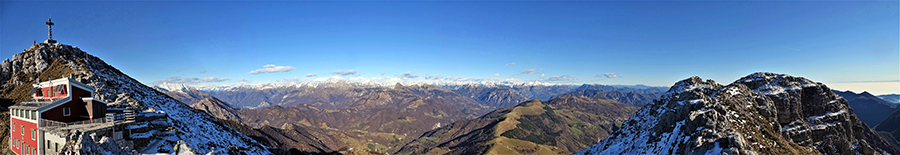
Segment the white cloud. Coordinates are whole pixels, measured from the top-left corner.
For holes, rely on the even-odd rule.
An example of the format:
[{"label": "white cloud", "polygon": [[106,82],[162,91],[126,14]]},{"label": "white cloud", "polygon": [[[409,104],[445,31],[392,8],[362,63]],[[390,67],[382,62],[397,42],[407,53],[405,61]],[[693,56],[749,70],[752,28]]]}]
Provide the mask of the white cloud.
[{"label": "white cloud", "polygon": [[202,74],[208,72],[205,70],[201,71],[198,73]]},{"label": "white cloud", "polygon": [[617,73],[606,73],[604,76],[608,78],[615,78],[619,77]]},{"label": "white cloud", "polygon": [[353,75],[357,73],[357,71],[353,70],[349,70],[350,69],[346,70],[337,70],[332,72],[332,74],[337,75],[345,76],[349,75]]},{"label": "white cloud", "polygon": [[309,77],[315,77],[318,75],[314,73],[309,73],[304,76]]},{"label": "white cloud", "polygon": [[504,65],[506,66],[514,66],[517,64],[515,63],[510,63],[508,64]]},{"label": "white cloud", "polygon": [[266,73],[285,72],[293,70],[297,69],[296,68],[291,66],[277,66],[273,64],[269,64],[262,67],[264,67],[263,69],[259,69],[252,71],[248,72],[248,74],[253,74],[255,75],[265,73]]},{"label": "white cloud", "polygon": [[541,74],[540,77],[544,77],[545,75],[546,74]]},{"label": "white cloud", "polygon": [[443,79],[443,76],[435,74],[426,74],[425,79]]},{"label": "white cloud", "polygon": [[383,72],[379,75],[383,76],[387,74],[386,72]]},{"label": "white cloud", "polygon": [[243,79],[240,79],[233,82],[235,83],[252,83],[252,81],[245,79],[241,78]]},{"label": "white cloud", "polygon": [[490,75],[491,77],[495,76],[499,76],[499,73],[495,73],[495,74]]},{"label": "white cloud", "polygon": [[415,74],[414,74],[410,71],[403,73],[399,75],[398,76],[405,79],[412,78],[417,78],[420,76]]},{"label": "white cloud", "polygon": [[541,71],[537,69],[527,69],[519,72],[522,74],[535,74],[536,71]]},{"label": "white cloud", "polygon": [[201,78],[193,77],[184,78],[176,77],[170,77],[170,78],[153,82],[154,85],[159,84],[164,82],[171,83],[202,83],[219,82],[231,80],[226,78],[208,77]]},{"label": "white cloud", "polygon": [[279,79],[272,82],[274,83],[303,83],[301,82],[310,81],[306,78],[294,77],[293,78]]},{"label": "white cloud", "polygon": [[548,81],[576,81],[577,79],[577,78],[569,76],[570,75],[563,75],[559,76],[553,76],[545,80]]}]

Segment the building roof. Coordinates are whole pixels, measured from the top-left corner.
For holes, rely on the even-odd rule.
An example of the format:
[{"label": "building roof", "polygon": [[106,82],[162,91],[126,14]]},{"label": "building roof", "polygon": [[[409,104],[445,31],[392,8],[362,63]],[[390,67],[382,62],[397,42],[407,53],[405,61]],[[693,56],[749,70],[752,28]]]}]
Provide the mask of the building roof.
[{"label": "building roof", "polygon": [[36,98],[25,101],[9,107],[10,108],[18,109],[33,110],[42,111],[42,112],[57,106],[68,102],[71,101],[71,97],[63,97],[61,98],[52,98],[48,99]]},{"label": "building roof", "polygon": [[91,86],[89,86],[85,84],[70,78],[66,77],[49,81],[42,82],[37,84],[33,84],[33,87],[37,87],[38,88],[43,87],[56,86],[52,84],[58,84],[67,83],[75,87],[79,87],[80,88],[88,91],[92,91],[96,89],[95,88]]}]

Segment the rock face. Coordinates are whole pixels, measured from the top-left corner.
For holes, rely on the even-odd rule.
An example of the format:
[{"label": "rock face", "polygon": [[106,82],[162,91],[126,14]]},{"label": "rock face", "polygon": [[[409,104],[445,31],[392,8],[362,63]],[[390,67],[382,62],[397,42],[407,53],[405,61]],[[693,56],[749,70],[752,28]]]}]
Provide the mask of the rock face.
[{"label": "rock face", "polygon": [[[3,98],[14,99],[16,103],[29,98],[28,92],[31,87],[39,79],[43,80],[60,78],[66,76],[96,88],[94,97],[109,103],[113,107],[137,109],[143,112],[155,112],[162,113],[165,118],[165,124],[176,130],[173,138],[191,148],[197,153],[220,152],[224,150],[211,150],[215,148],[238,151],[248,154],[271,154],[268,150],[248,137],[223,124],[207,114],[192,108],[131,78],[117,69],[107,64],[99,58],[89,54],[76,47],[57,43],[42,43],[33,45],[22,53],[16,54],[10,59],[4,60],[0,67],[0,94]],[[0,125],[0,126],[7,129],[8,125]],[[5,138],[3,142],[9,142]],[[80,150],[70,150],[76,152]]]},{"label": "rock face", "polygon": [[817,154],[880,154],[884,153],[899,154],[900,150],[894,148],[880,136],[858,120],[845,99],[834,93],[826,86],[801,77],[762,72],[752,74],[725,86],[718,84],[711,80],[704,81],[698,77],[692,77],[678,82],[663,95],[661,99],[645,106],[624,123],[622,127],[604,140],[575,154]]},{"label": "rock face", "polygon": [[494,109],[501,108],[506,108],[514,106],[529,99],[517,91],[512,89],[507,88],[495,87],[489,87],[470,85],[466,85],[453,91],[457,94],[471,98],[476,101],[490,107]]},{"label": "rock face", "polygon": [[451,124],[425,133],[402,148],[395,154],[539,154],[567,154],[582,149],[599,140],[597,137],[604,137],[617,128],[617,124],[624,121],[637,107],[608,99],[591,97],[575,97],[565,96],[545,102],[534,100],[524,102],[514,107],[496,110],[476,119],[458,121]]}]

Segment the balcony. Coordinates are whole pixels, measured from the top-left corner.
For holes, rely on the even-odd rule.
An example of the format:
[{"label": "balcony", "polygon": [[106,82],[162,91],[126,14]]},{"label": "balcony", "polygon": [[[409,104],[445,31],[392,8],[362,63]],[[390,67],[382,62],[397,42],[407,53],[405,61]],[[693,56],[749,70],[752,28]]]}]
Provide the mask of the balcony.
[{"label": "balcony", "polygon": [[107,121],[107,119],[99,118],[101,119],[94,119],[92,123],[91,120],[86,120],[71,122],[62,122],[45,119],[41,119],[40,124],[41,127],[53,127],[64,128],[72,126],[85,125],[97,124],[98,125],[106,123],[112,123],[123,122],[121,121]]}]

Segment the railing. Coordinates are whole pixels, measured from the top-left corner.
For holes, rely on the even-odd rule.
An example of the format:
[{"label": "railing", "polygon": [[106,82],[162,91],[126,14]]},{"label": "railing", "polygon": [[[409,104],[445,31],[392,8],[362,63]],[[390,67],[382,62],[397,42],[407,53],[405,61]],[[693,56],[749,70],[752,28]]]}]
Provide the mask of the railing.
[{"label": "railing", "polygon": [[27,100],[15,105],[16,106],[21,106],[38,107],[42,107],[53,103],[62,99],[64,98],[32,98],[34,99]]},{"label": "railing", "polygon": [[104,118],[100,118],[98,119],[94,119],[92,123],[91,120],[86,120],[71,122],[62,122],[45,119],[41,119],[40,123],[42,127],[67,127],[71,125],[91,124],[102,123],[113,123],[117,121],[106,121],[108,120]]}]

